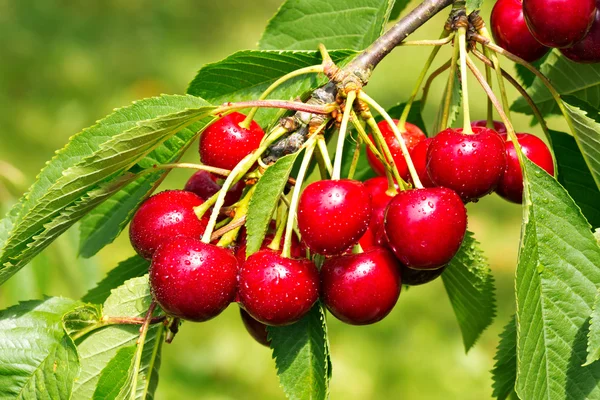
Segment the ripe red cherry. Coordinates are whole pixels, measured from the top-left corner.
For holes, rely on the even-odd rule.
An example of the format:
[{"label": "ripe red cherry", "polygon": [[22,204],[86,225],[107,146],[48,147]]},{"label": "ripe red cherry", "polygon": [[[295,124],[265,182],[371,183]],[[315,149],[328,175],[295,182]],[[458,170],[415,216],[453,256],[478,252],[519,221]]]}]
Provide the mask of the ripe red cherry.
[{"label": "ripe red cherry", "polygon": [[321,270],[321,289],[323,301],[333,315],[344,322],[354,325],[362,325],[375,323],[387,316],[397,302],[401,288],[401,282],[398,263],[391,252],[383,248],[374,248],[363,253],[333,257],[325,261]]},{"label": "ripe red cherry", "polygon": [[[206,200],[212,196],[220,190],[221,186],[218,182],[220,177],[207,171],[200,170],[193,174],[187,182],[184,188],[184,190],[194,193],[204,200]],[[228,192],[225,198],[224,206],[229,206],[237,202],[241,197],[246,183],[242,180],[233,185]]]},{"label": "ripe red cherry", "polygon": [[394,196],[396,194],[388,195],[388,182],[386,177],[375,177],[365,181],[364,184],[371,197],[372,212],[369,227],[358,243],[363,247],[363,251],[376,245],[384,245],[385,243],[383,231],[383,219],[386,207]]},{"label": "ripe red cherry", "polygon": [[239,289],[239,301],[243,308],[255,319],[267,325],[278,326],[291,324],[299,320],[308,312],[319,297],[319,273],[314,263],[306,259],[295,259],[285,258],[271,250],[260,250],[249,257],[240,269],[238,279]]},{"label": "ripe red cherry", "polygon": [[146,200],[136,212],[131,222],[129,232],[131,244],[138,254],[147,259],[151,259],[155,251],[162,243],[175,236],[179,235],[200,238],[203,234],[209,219],[205,217],[199,220],[195,214],[193,208],[202,204],[203,200],[192,192],[177,190],[160,192]]},{"label": "ripe red cherry", "polygon": [[239,112],[233,112],[218,120],[212,124],[201,134],[200,139],[199,151],[201,160],[204,164],[220,168],[231,170],[246,156],[259,147],[264,136],[264,132],[258,124],[252,120],[249,129],[242,128],[239,124],[247,117]]},{"label": "ripe red cherry", "polygon": [[496,187],[506,167],[506,153],[503,138],[496,132],[488,128],[474,127],[472,135],[462,133],[462,129],[446,129],[433,138],[427,153],[428,162],[427,167],[430,178],[438,186],[446,187],[456,191],[465,202],[475,200],[493,191]]},{"label": "ripe red cherry", "polygon": [[249,334],[259,343],[265,346],[269,347],[269,342],[268,335],[267,326],[251,317],[244,309],[240,308],[240,315],[244,325]]},{"label": "ripe red cherry", "polygon": [[384,223],[384,229],[389,245],[396,256],[405,266],[416,269],[436,269],[448,263],[454,256],[459,249],[466,231],[467,221],[466,210],[459,196],[452,190],[441,187],[403,191],[393,198],[387,208]]},{"label": "ripe red cherry", "polygon": [[595,0],[523,0],[523,13],[531,34],[542,44],[549,47],[568,47],[572,45],[585,37],[594,19],[595,11]]},{"label": "ripe red cherry", "polygon": [[440,277],[447,267],[445,266],[435,269],[427,270],[418,270],[402,266],[401,265],[401,270],[402,284],[410,286],[416,286],[428,283]]},{"label": "ripe red cherry", "polygon": [[549,48],[541,44],[534,38],[526,24],[523,14],[523,4],[521,0],[498,0],[495,4],[490,17],[492,34],[496,44],[529,62],[532,62],[540,58],[548,52]]},{"label": "ripe red cherry", "polygon": [[188,237],[175,237],[161,245],[152,258],[150,269],[150,284],[153,297],[167,314],[187,320],[198,322],[206,321],[220,314],[235,298],[236,293],[238,264],[234,256],[225,249],[210,244],[206,244],[197,239]]},{"label": "ripe red cherry", "polygon": [[431,143],[433,139],[431,138],[427,138],[414,147],[411,153],[411,157],[418,175],[421,182],[424,187],[435,187],[435,185],[432,181],[427,171],[427,152]]},{"label": "ripe red cherry", "polygon": [[[379,121],[378,126],[389,148],[398,171],[402,178],[406,180],[409,178],[409,170],[403,155],[400,144],[396,138],[393,131],[390,126],[386,121]],[[406,146],[409,152],[421,141],[426,138],[424,134],[419,127],[410,123],[406,123],[405,127],[407,131],[402,133]],[[370,165],[377,174],[383,176],[385,175],[385,167],[375,156],[367,146],[367,157]],[[369,135],[371,142],[375,143],[372,135]],[[393,119],[394,123],[398,124],[398,120]]]},{"label": "ripe red cherry", "polygon": [[300,197],[298,209],[298,225],[303,242],[314,252],[326,255],[340,254],[356,243],[366,231],[370,220],[372,207],[369,193],[364,184],[358,181],[346,179],[340,180],[323,180],[312,183],[305,188]]},{"label": "ripe red cherry", "polygon": [[[521,169],[513,143],[505,137],[506,141],[507,164],[506,169],[496,190],[499,195],[505,199],[518,204],[522,203],[523,183],[523,178]],[[552,155],[550,151],[544,142],[536,136],[525,133],[518,133],[517,138],[524,154],[533,162],[551,175],[554,175],[554,165]]]},{"label": "ripe red cherry", "polygon": [[597,10],[596,12],[594,21],[587,35],[580,41],[576,43],[571,47],[561,49],[562,54],[573,61],[581,63],[595,63],[600,62],[600,11]]},{"label": "ripe red cherry", "polygon": [[[492,129],[501,134],[507,132],[506,126],[503,122],[494,120],[493,123],[494,128]],[[471,126],[474,127],[487,127],[487,120],[477,120],[471,122]]]}]

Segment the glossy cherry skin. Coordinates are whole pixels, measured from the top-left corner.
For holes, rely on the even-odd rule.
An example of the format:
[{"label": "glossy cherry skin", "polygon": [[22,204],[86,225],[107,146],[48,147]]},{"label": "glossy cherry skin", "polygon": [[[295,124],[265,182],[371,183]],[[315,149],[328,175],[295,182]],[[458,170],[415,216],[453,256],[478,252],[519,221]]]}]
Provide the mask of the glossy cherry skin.
[{"label": "glossy cherry skin", "polygon": [[550,49],[538,42],[533,36],[529,30],[523,14],[523,4],[521,0],[498,0],[495,4],[490,17],[492,35],[497,45],[520,57],[529,62],[533,62],[545,55]]},{"label": "glossy cherry skin", "polygon": [[542,44],[549,47],[555,47],[559,48],[572,46],[572,45],[585,37],[594,19],[596,9],[594,0],[523,0],[523,12],[528,28],[535,39]]},{"label": "glossy cherry skin", "polygon": [[[500,134],[508,132],[507,131],[506,127],[503,122],[494,120],[493,123],[494,128],[492,129],[494,130]],[[487,127],[487,120],[477,120],[471,122],[471,126],[474,127]]]},{"label": "glossy cherry skin", "polygon": [[351,254],[333,257],[326,260],[321,270],[321,287],[322,299],[329,310],[336,318],[353,325],[362,325],[371,324],[379,321],[389,314],[397,302],[401,288],[401,280],[398,262],[390,251],[380,247],[357,254]]},{"label": "glossy cherry skin", "polygon": [[[410,177],[408,167],[404,158],[400,144],[396,138],[393,131],[390,126],[386,121],[379,121],[378,126],[389,148],[396,166],[401,177],[406,180]],[[419,127],[410,123],[406,123],[405,127],[407,131],[402,133],[407,148],[409,152],[421,141],[426,138],[424,134]],[[385,175],[385,167],[375,156],[367,146],[367,157],[370,165],[377,174],[383,176]],[[375,143],[373,136],[369,135],[371,142]],[[398,120],[392,120],[397,124]]]},{"label": "glossy cherry skin", "polygon": [[309,249],[319,254],[330,255],[341,254],[360,239],[365,232],[370,221],[372,208],[370,195],[364,184],[358,181],[346,179],[340,180],[324,180],[313,182],[305,188],[300,197],[298,208],[298,225],[302,239]]},{"label": "glossy cherry skin", "polygon": [[249,334],[255,339],[258,343],[268,347],[270,342],[268,338],[267,326],[251,317],[244,309],[240,308],[240,315],[244,325]]},{"label": "glossy cherry skin", "polygon": [[[220,190],[221,186],[218,182],[220,177],[207,171],[200,170],[193,174],[187,182],[184,188],[184,190],[194,193],[204,200],[206,200],[212,196]],[[242,180],[231,187],[225,198],[224,206],[227,207],[237,202],[241,197],[246,183]]]},{"label": "glossy cherry skin", "polygon": [[[523,177],[522,172],[513,143],[505,136],[506,143],[507,163],[506,169],[501,179],[496,191],[500,196],[509,201],[520,204],[522,203],[523,185]],[[518,133],[517,139],[524,154],[534,163],[543,169],[551,175],[554,175],[554,164],[552,154],[544,142],[536,136],[525,133]]]},{"label": "glossy cherry skin", "polygon": [[401,265],[402,284],[410,286],[416,286],[425,284],[430,282],[440,277],[446,268],[446,266],[441,267],[436,269],[420,270],[409,268]]},{"label": "glossy cherry skin", "polygon": [[453,191],[447,188],[438,187],[403,191],[393,198],[386,211],[384,222],[384,229],[389,245],[402,264],[413,269],[433,269],[440,268],[451,260],[459,249],[466,231],[467,221],[466,210],[459,196]]},{"label": "glossy cherry skin", "polygon": [[600,62],[600,11],[597,10],[596,12],[594,21],[587,35],[580,41],[576,43],[571,47],[561,49],[561,53],[566,57],[573,61],[580,63],[595,63]]},{"label": "glossy cherry skin", "polygon": [[157,248],[164,242],[175,236],[179,235],[200,238],[203,234],[209,220],[206,216],[199,220],[195,214],[193,208],[202,204],[203,200],[193,193],[179,190],[172,190],[159,193],[146,200],[136,212],[131,222],[129,232],[130,240],[133,247],[139,255],[150,260]]},{"label": "glossy cherry skin", "polygon": [[239,124],[247,117],[239,112],[233,112],[216,121],[212,124],[201,134],[199,147],[200,157],[203,164],[225,169],[231,170],[246,156],[259,147],[264,136],[264,132],[258,124],[252,120],[249,129],[242,128]]},{"label": "glossy cherry skin", "polygon": [[434,138],[427,138],[419,143],[417,146],[415,146],[411,152],[411,157],[416,170],[418,175],[421,182],[424,187],[434,187],[436,186],[433,182],[429,176],[427,169],[427,152],[431,143]]},{"label": "glossy cherry skin", "polygon": [[488,128],[474,127],[472,135],[463,134],[461,129],[446,129],[434,137],[427,154],[427,170],[432,181],[438,186],[446,187],[456,191],[465,202],[472,201],[492,192],[496,187],[506,167],[506,154],[504,141],[498,133]]},{"label": "glossy cherry skin", "polygon": [[153,297],[164,311],[169,315],[196,322],[206,321],[220,314],[229,304],[235,300],[237,285],[238,262],[229,251],[211,244],[206,244],[198,239],[187,237],[175,237],[161,245],[152,258],[150,269],[150,284]]},{"label": "glossy cherry skin", "polygon": [[238,279],[239,301],[242,307],[255,319],[267,325],[274,326],[281,326],[291,324],[298,321],[308,312],[319,297],[319,273],[314,263],[307,259],[296,259],[284,258],[278,253],[271,250],[260,250],[250,256],[240,268]]}]

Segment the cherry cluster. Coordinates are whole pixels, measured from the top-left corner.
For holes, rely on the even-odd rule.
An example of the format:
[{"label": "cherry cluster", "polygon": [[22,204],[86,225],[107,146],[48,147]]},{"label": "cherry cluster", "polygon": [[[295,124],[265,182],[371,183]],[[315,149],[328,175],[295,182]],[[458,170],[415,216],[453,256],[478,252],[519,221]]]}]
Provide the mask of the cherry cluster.
[{"label": "cherry cluster", "polygon": [[491,24],[493,36],[497,44],[512,53],[529,62],[535,61],[543,56],[552,48],[559,48],[563,55],[573,61],[581,63],[591,63],[600,62],[600,12],[598,12],[596,0],[497,0],[491,15]]}]

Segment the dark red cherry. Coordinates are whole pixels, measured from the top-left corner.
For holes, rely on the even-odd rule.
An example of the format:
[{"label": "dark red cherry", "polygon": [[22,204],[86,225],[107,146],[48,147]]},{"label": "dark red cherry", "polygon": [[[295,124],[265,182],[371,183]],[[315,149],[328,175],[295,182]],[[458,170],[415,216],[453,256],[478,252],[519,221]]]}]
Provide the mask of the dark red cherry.
[{"label": "dark red cherry", "polygon": [[[193,174],[187,182],[184,188],[184,190],[194,193],[204,200],[207,200],[221,189],[221,184],[219,184],[220,177],[207,171],[200,170]],[[225,198],[224,206],[227,207],[237,202],[241,197],[246,183],[242,180],[231,187]]]},{"label": "dark red cherry", "polygon": [[244,325],[249,334],[259,343],[265,346],[269,347],[269,342],[268,335],[267,326],[251,317],[244,309],[240,308],[240,315]]},{"label": "dark red cherry", "polygon": [[596,12],[594,21],[587,35],[580,41],[576,43],[571,47],[560,49],[563,55],[573,61],[580,63],[595,63],[600,62],[600,11],[597,10]]},{"label": "dark red cherry", "polygon": [[418,175],[421,182],[424,187],[435,187],[435,184],[431,180],[427,171],[427,152],[431,143],[432,138],[428,138],[422,141],[416,146],[415,146],[411,152],[411,157]]},{"label": "dark red cherry", "polygon": [[240,269],[238,278],[239,286],[239,301],[243,308],[255,319],[267,325],[278,326],[291,324],[299,320],[308,312],[319,297],[319,273],[314,263],[306,259],[296,259],[284,258],[278,253],[271,250],[260,250],[249,257]]},{"label": "dark red cherry", "polygon": [[503,138],[496,132],[487,128],[475,127],[472,134],[463,134],[463,130],[450,128],[443,131],[433,138],[427,153],[428,162],[427,169],[431,180],[438,186],[446,187],[456,191],[465,202],[475,200],[493,191],[496,187],[506,167],[506,153]]},{"label": "dark red cherry", "polygon": [[416,286],[428,283],[440,277],[446,268],[446,266],[441,267],[436,269],[419,270],[406,267],[402,265],[401,268],[402,284],[410,286]]},{"label": "dark red cherry", "polygon": [[147,259],[151,259],[155,251],[162,243],[175,236],[179,235],[200,238],[203,234],[209,220],[206,216],[199,220],[195,214],[193,208],[203,204],[203,200],[192,192],[177,190],[160,192],[146,200],[136,212],[131,222],[129,232],[131,244],[138,254]]},{"label": "dark red cherry", "polygon": [[405,266],[416,269],[436,269],[448,263],[454,256],[459,249],[466,231],[467,221],[466,210],[459,196],[453,191],[447,188],[437,187],[403,191],[393,198],[386,211],[384,222],[384,229],[389,245],[396,256]]},{"label": "dark red cherry", "polygon": [[322,298],[326,306],[335,317],[347,323],[354,325],[362,325],[371,324],[379,321],[389,314],[397,302],[401,288],[401,281],[398,263],[391,252],[383,248],[374,248],[363,253],[338,256],[326,260],[321,270],[321,288]]},{"label": "dark red cherry", "polygon": [[[506,169],[496,190],[499,195],[505,199],[518,204],[522,203],[523,183],[523,178],[521,169],[513,143],[505,136],[506,141],[507,164]],[[525,133],[518,133],[517,139],[524,154],[534,163],[543,169],[551,175],[554,175],[554,165],[552,155],[550,151],[544,142],[536,136]]]},{"label": "dark red cherry", "polygon": [[153,256],[150,268],[150,285],[153,297],[164,311],[169,315],[196,322],[206,321],[218,315],[234,300],[236,295],[238,264],[235,258],[229,251],[211,244],[206,244],[198,239],[180,236],[171,239],[160,246]]},{"label": "dark red cherry", "polygon": [[[383,231],[383,219],[386,207],[395,195],[396,194],[389,194],[387,177],[375,177],[365,181],[364,184],[371,197],[372,211],[369,227],[359,242],[364,249],[370,248],[374,245],[384,245],[385,243]],[[398,189],[397,184],[395,189]]]},{"label": "dark red cherry", "polygon": [[[529,30],[523,14],[523,4],[521,0],[498,0],[495,4],[490,17],[491,27],[493,37],[497,45],[520,57],[529,62],[533,62],[545,55],[549,50],[549,48],[539,43],[533,36]],[[484,124],[479,126],[486,126],[485,122]]]},{"label": "dark red cherry", "polygon": [[366,230],[371,217],[371,201],[369,193],[364,184],[358,181],[346,179],[340,180],[323,180],[312,183],[305,188],[300,197],[298,209],[298,225],[303,242],[314,252],[326,255],[341,254],[351,246],[357,243]]},{"label": "dark red cherry", "polygon": [[[400,144],[396,138],[393,131],[390,126],[386,121],[379,121],[378,126],[389,148],[398,171],[402,178],[406,180],[409,178],[409,170],[403,155]],[[405,127],[407,131],[402,133],[407,148],[409,152],[421,141],[426,137],[419,127],[410,123],[406,123]],[[367,156],[369,163],[375,172],[381,176],[385,176],[385,167],[375,156],[367,146]],[[371,142],[375,143],[372,135],[369,135]],[[397,124],[398,120],[392,120]]]},{"label": "dark red cherry", "polygon": [[[493,123],[493,130],[494,130],[500,134],[508,132],[507,131],[506,127],[503,122],[494,120]],[[474,127],[487,127],[487,120],[478,120],[471,122],[471,126]]]},{"label": "dark red cherry", "polygon": [[545,46],[562,48],[571,46],[585,37],[594,19],[596,9],[594,0],[523,0],[523,12],[528,27],[533,37]]},{"label": "dark red cherry", "polygon": [[237,112],[233,112],[216,121],[212,124],[201,134],[199,147],[200,157],[203,164],[225,169],[231,170],[246,156],[259,147],[264,135],[263,129],[253,120],[248,129],[243,128],[239,125],[247,116]]}]

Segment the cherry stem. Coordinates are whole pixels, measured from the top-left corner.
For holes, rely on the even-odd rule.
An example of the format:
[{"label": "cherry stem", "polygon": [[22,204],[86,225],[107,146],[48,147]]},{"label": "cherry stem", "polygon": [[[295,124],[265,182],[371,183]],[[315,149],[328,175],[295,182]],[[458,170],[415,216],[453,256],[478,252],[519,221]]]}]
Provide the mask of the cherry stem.
[{"label": "cherry stem", "polygon": [[356,143],[355,148],[353,153],[353,157],[351,162],[348,174],[348,179],[353,179],[357,166],[359,160],[362,141],[361,137],[360,136],[356,139]]},{"label": "cherry stem", "polygon": [[226,225],[217,230],[216,229],[212,235],[211,240],[212,241],[213,241],[219,238],[225,234],[240,227],[244,225],[246,221],[246,215],[245,215],[243,216],[242,216],[238,219],[233,220]]},{"label": "cherry stem", "polygon": [[212,115],[220,115],[227,112],[241,109],[258,107],[259,108],[278,108],[298,111],[316,114],[329,114],[337,108],[337,104],[331,104],[317,105],[304,103],[296,101],[274,100],[255,100],[250,101],[231,103],[225,103],[211,112]]},{"label": "cherry stem", "polygon": [[323,179],[327,175],[332,176],[333,168],[325,140],[323,136],[319,135],[316,140],[317,140],[317,146],[320,155],[319,159],[322,160],[323,165],[323,169],[321,172],[321,176]]},{"label": "cherry stem", "polygon": [[446,93],[440,126],[438,126],[436,130],[439,131],[447,128],[449,118],[451,101],[452,103],[453,88],[456,75],[457,62],[459,54],[458,36],[455,36],[455,42],[454,49],[450,63],[450,69],[447,83],[446,88]]},{"label": "cherry stem", "polygon": [[398,46],[436,46],[439,50],[439,47],[447,44],[451,42],[452,38],[448,36],[448,32],[444,32],[446,33],[439,39],[435,40],[422,40],[408,41],[404,41],[398,44]]},{"label": "cherry stem", "polygon": [[[424,188],[419,178],[405,143],[405,141],[397,127],[385,109],[363,91],[359,91],[359,99],[363,101],[373,108],[385,119],[392,129],[393,132],[401,147],[403,155],[408,167],[411,177],[416,188]],[[400,181],[398,185],[401,185]]]},{"label": "cherry stem", "polygon": [[[278,87],[282,84],[289,80],[302,75],[313,73],[323,73],[323,65],[315,65],[296,70],[285,75],[281,77],[271,84],[261,95],[257,100],[264,100]],[[256,114],[259,108],[260,107],[255,107],[250,110],[246,118],[238,125],[243,128],[248,129]]]},{"label": "cherry stem", "polygon": [[[235,213],[233,219],[229,225],[234,224],[238,221],[244,220],[247,214],[250,201],[254,192],[256,188],[256,184],[248,190],[243,199],[238,202],[235,208]],[[219,247],[227,247],[237,238],[239,231],[241,225],[233,228],[229,231],[222,235],[218,243]],[[213,239],[214,234],[211,237],[211,241],[215,239]]]},{"label": "cherry stem", "polygon": [[423,88],[423,94],[421,98],[421,109],[423,109],[425,105],[432,82],[442,73],[448,69],[451,65],[451,61],[449,60],[441,66],[430,74]]},{"label": "cherry stem", "polygon": [[[145,322],[146,318],[134,317],[103,317],[100,321],[81,330],[71,336],[72,340],[76,340],[84,336],[93,331],[101,328],[106,326],[115,325],[141,325]],[[154,317],[150,319],[150,324],[155,324],[164,322],[166,320],[166,316],[162,316]]]},{"label": "cherry stem", "polygon": [[277,224],[278,223],[277,227],[276,232],[273,239],[269,245],[268,248],[275,251],[278,251],[280,247],[283,234],[285,230],[286,224],[284,221],[285,213],[285,208],[280,206],[278,218]]},{"label": "cherry stem", "polygon": [[[500,62],[496,54],[492,52],[488,52],[488,49],[484,46],[484,54],[488,55],[496,71],[497,79],[502,101],[503,107],[508,118],[510,119],[510,106],[509,104],[505,86],[502,78]],[[479,32],[482,36],[489,40],[491,37],[486,27],[484,25]]]},{"label": "cherry stem", "polygon": [[[491,129],[495,129],[494,122],[494,118],[493,114],[494,108],[493,104],[488,96],[487,101],[487,111],[486,126]],[[485,66],[485,77],[491,89],[493,90],[492,77],[492,73],[491,66],[486,63]],[[488,56],[489,50],[482,46],[484,50],[485,55]],[[473,48],[472,51],[477,51],[476,48]]]},{"label": "cherry stem", "polygon": [[[134,388],[129,396],[130,400],[135,400],[137,396],[137,390],[134,389],[137,388],[142,358],[143,351],[152,316],[156,308],[157,303],[153,301],[150,306],[146,314],[144,322],[140,328],[140,334],[138,339],[136,343],[137,345],[133,367],[132,375],[132,380],[131,387]],[[161,341],[160,340],[157,336],[157,340]]]},{"label": "cherry stem", "polygon": [[231,171],[229,170],[213,167],[206,165],[190,163],[169,163],[167,164],[157,164],[153,165],[150,169],[177,169],[175,168],[188,169],[201,170],[213,173],[214,174],[222,176],[228,176]]},{"label": "cherry stem", "polygon": [[332,179],[335,180],[339,180],[341,177],[341,168],[343,156],[343,150],[348,124],[352,110],[353,105],[356,98],[356,91],[350,91],[347,95],[346,102],[342,119],[339,132],[333,168]]},{"label": "cherry stem", "polygon": [[469,102],[467,79],[467,69],[466,60],[467,56],[466,41],[466,27],[458,27],[458,40],[460,60],[460,67],[463,101],[463,134],[473,134],[470,117]]}]

